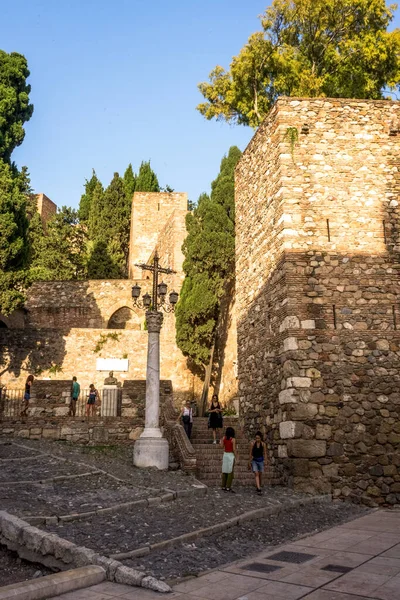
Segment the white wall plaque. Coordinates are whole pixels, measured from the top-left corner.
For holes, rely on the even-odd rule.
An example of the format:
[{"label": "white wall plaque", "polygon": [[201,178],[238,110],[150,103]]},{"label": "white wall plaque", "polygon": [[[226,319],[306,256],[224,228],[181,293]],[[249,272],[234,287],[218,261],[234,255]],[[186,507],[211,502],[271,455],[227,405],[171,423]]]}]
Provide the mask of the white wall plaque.
[{"label": "white wall plaque", "polygon": [[96,371],[104,371],[108,372],[112,371],[119,372],[125,372],[129,370],[129,359],[106,358],[108,359],[101,358],[96,359]]}]

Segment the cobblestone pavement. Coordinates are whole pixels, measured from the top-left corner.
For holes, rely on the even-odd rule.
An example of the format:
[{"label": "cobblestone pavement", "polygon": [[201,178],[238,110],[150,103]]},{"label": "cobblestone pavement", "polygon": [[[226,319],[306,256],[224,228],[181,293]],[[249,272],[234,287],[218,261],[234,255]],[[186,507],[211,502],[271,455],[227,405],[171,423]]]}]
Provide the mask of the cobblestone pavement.
[{"label": "cobblestone pavement", "polygon": [[[63,458],[73,462],[82,462],[90,468],[101,469],[136,486],[141,487],[160,489],[185,490],[192,491],[194,486],[198,483],[194,477],[179,471],[162,472],[154,469],[144,470],[133,467],[132,446],[80,446],[64,442],[41,440],[24,440],[19,443],[25,448],[30,448],[34,451],[39,451]],[[0,438],[0,449],[2,440],[10,442],[6,438]]]},{"label": "cobblestone pavement", "polygon": [[[199,577],[190,579],[175,586],[173,592],[165,597],[180,600],[374,600],[400,600],[400,511],[379,510],[357,519],[277,548],[266,547],[262,552]],[[59,596],[57,600],[160,600],[160,595],[150,591],[105,582],[90,588]]]},{"label": "cobblestone pavement", "polygon": [[240,488],[235,495],[209,488],[207,495],[201,500],[195,496],[180,498],[173,502],[138,509],[122,510],[114,514],[97,515],[89,518],[71,522],[64,522],[53,525],[40,525],[42,529],[55,533],[61,537],[108,555],[130,551],[148,544],[153,544],[224,521],[250,510],[267,506],[277,506],[291,499],[303,497],[283,488],[274,487],[266,490],[264,495],[260,497],[256,495],[253,489]]}]

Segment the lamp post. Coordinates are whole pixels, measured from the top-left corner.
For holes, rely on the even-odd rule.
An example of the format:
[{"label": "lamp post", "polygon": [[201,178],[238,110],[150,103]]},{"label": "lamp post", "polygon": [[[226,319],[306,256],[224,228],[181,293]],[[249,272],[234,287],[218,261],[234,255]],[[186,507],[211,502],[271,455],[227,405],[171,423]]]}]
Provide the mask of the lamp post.
[{"label": "lamp post", "polygon": [[148,344],[146,378],[145,428],[139,439],[135,442],[133,460],[135,466],[144,468],[149,467],[155,467],[161,470],[168,470],[169,456],[169,448],[168,441],[163,437],[159,425],[159,400],[160,378],[160,335],[163,319],[162,310],[166,312],[174,312],[179,295],[173,291],[169,293],[169,301],[166,302],[167,286],[164,282],[158,283],[159,273],[170,274],[176,273],[168,268],[162,268],[159,263],[159,257],[156,250],[152,265],[140,264],[134,265],[153,274],[152,294],[145,293],[140,301],[141,288],[136,283],[132,288],[132,300],[135,307],[145,310],[148,333]]}]

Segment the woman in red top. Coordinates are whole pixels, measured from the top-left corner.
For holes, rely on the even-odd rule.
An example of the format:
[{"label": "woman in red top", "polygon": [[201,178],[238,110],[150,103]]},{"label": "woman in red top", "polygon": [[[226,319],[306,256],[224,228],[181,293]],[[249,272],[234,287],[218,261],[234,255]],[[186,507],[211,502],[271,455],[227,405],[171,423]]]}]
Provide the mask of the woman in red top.
[{"label": "woman in red top", "polygon": [[235,430],[231,427],[227,427],[225,435],[221,441],[221,445],[224,449],[222,468],[222,489],[225,491],[234,492],[231,487],[232,485],[234,473],[234,465],[237,460],[236,449]]}]

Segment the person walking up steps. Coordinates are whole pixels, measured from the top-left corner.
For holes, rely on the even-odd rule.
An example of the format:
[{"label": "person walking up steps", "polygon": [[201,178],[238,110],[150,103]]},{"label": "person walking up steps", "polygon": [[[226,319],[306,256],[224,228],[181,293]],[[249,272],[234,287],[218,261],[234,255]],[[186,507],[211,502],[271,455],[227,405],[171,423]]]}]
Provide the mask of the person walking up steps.
[{"label": "person walking up steps", "polygon": [[232,486],[234,471],[234,467],[235,463],[238,464],[235,435],[235,431],[231,426],[226,429],[225,435],[219,444],[224,448],[222,467],[222,490],[234,493]]},{"label": "person walking up steps", "polygon": [[256,487],[256,491],[260,496],[262,492],[262,474],[264,471],[264,464],[267,461],[266,446],[262,439],[262,433],[258,430],[255,436],[255,441],[250,444],[249,469],[251,469],[255,475]]},{"label": "person walking up steps", "polygon": [[77,402],[80,392],[80,385],[77,381],[77,377],[75,375],[72,380],[71,393],[71,399],[70,403],[68,416],[74,416],[75,418],[76,412],[76,406]]}]

